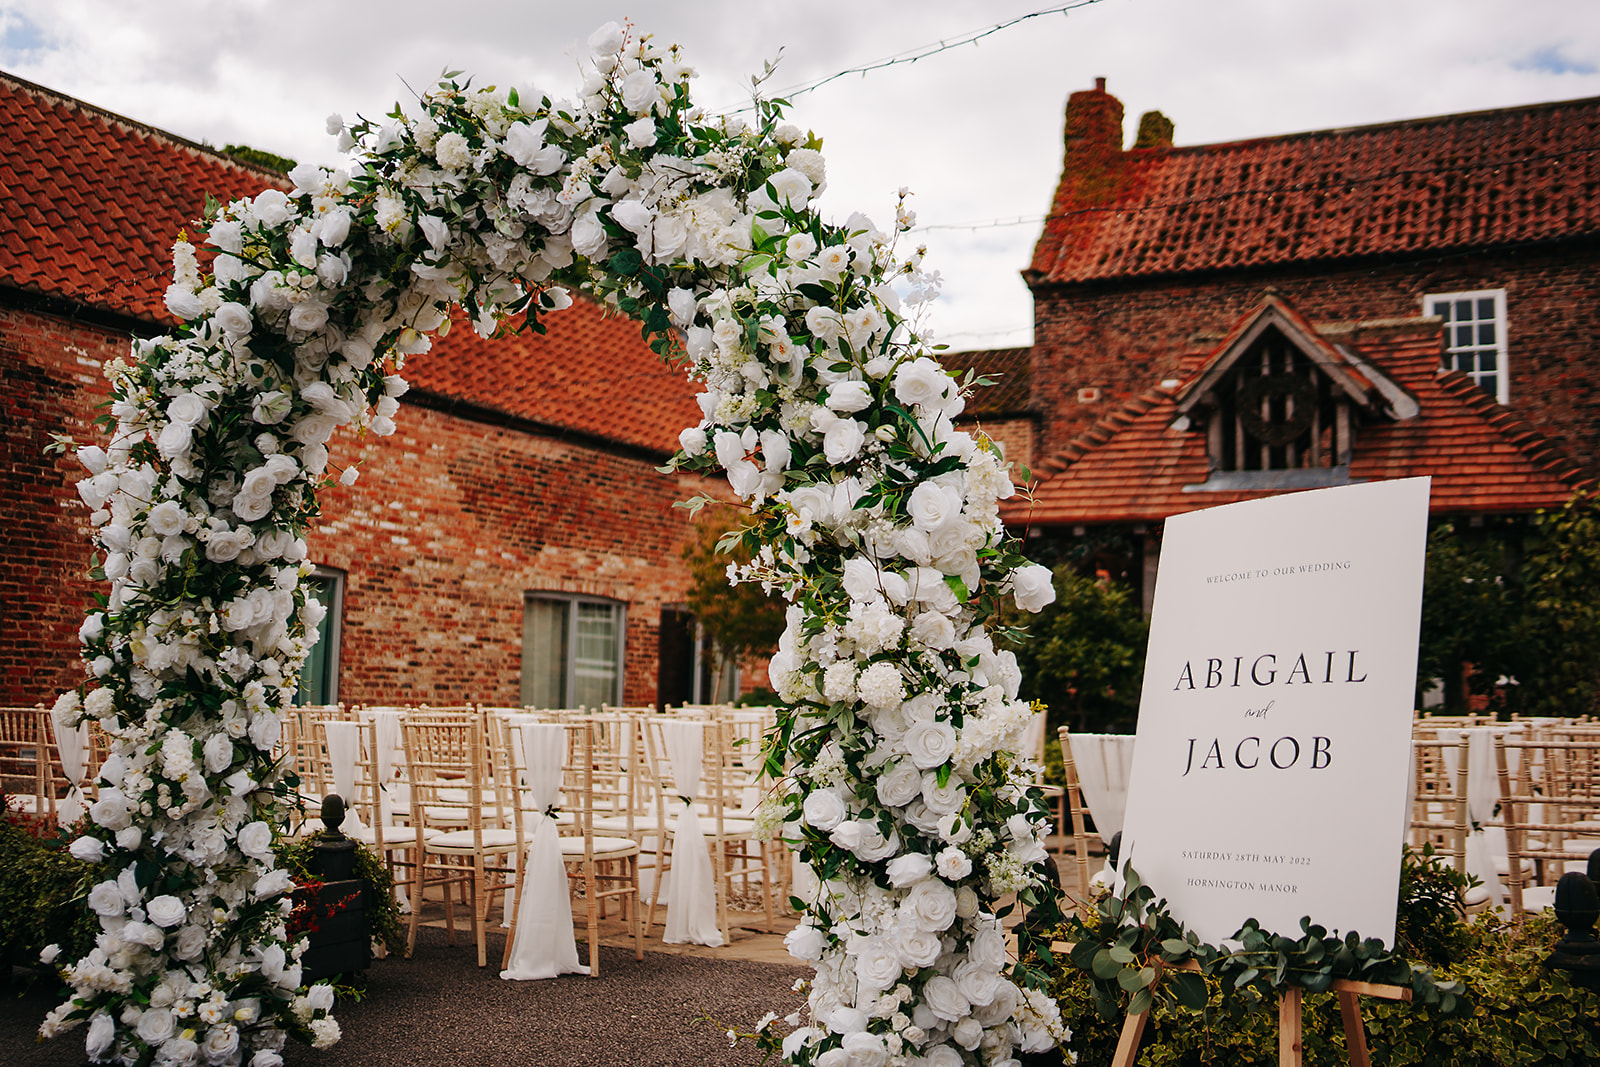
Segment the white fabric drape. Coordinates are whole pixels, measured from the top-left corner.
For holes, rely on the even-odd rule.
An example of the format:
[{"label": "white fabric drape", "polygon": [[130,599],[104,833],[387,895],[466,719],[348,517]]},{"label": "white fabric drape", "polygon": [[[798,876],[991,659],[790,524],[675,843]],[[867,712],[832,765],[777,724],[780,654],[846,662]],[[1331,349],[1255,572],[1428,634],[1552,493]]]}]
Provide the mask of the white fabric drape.
[{"label": "white fabric drape", "polygon": [[1069,741],[1084,799],[1092,814],[1097,831],[1105,843],[1109,844],[1113,836],[1122,829],[1127,800],[1128,783],[1132,765],[1135,737],[1129,734],[1069,734]]},{"label": "white fabric drape", "polygon": [[694,802],[698,799],[703,771],[704,723],[686,720],[666,720],[658,723],[677,795],[666,797],[668,812],[677,816],[667,890],[667,914],[663,942],[676,944],[687,943],[717,947],[724,943],[717,921],[714,876],[709,850]]},{"label": "white fabric drape", "polygon": [[64,827],[77,820],[87,809],[87,802],[82,787],[85,775],[89,744],[89,726],[86,721],[75,727],[66,727],[60,719],[52,714],[52,725],[63,770],[70,783],[69,795],[57,806],[58,821]]},{"label": "white fabric drape", "polygon": [[323,725],[334,791],[346,804],[346,816],[340,831],[348,834],[365,826],[357,809],[356,784],[356,770],[361,748],[361,723],[341,720],[324,720]]},{"label": "white fabric drape", "polygon": [[573,973],[588,975],[590,968],[579,963],[571,914],[568,883],[555,818],[546,814],[559,800],[565,747],[565,728],[559,724],[524,722],[513,725],[519,735],[526,767],[522,804],[533,812],[533,831],[526,855],[517,909],[516,930],[509,966],[499,974],[503,980],[533,980]]},{"label": "white fabric drape", "polygon": [[403,744],[401,733],[404,711],[396,708],[362,708],[359,713],[361,720],[373,722],[375,728],[376,768],[380,781],[380,805],[384,827],[394,825],[396,812],[409,812],[409,790],[404,781],[396,779],[395,770],[397,764],[403,763]]},{"label": "white fabric drape", "polygon": [[[1506,902],[1507,894],[1497,869],[1509,864],[1508,847],[1503,826],[1490,826],[1500,800],[1498,773],[1494,755],[1494,736],[1497,732],[1518,735],[1522,732],[1519,725],[1512,726],[1438,729],[1439,741],[1460,743],[1464,739],[1467,745],[1467,809],[1471,825],[1464,849],[1466,872],[1480,879],[1494,902]],[[1443,751],[1447,770],[1453,778],[1457,770],[1457,749],[1447,747]],[[1518,768],[1518,751],[1508,750],[1508,769],[1514,774]]]}]

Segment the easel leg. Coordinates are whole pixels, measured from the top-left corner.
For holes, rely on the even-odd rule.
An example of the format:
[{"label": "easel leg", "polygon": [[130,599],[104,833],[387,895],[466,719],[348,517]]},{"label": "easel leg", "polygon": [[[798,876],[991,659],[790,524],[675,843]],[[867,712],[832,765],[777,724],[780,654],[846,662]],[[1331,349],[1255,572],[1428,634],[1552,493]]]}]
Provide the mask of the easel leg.
[{"label": "easel leg", "polygon": [[1279,1061],[1280,1067],[1302,1067],[1302,1030],[1303,1020],[1302,989],[1294,987],[1284,990],[1280,1004]]},{"label": "easel leg", "polygon": [[1143,1032],[1149,1018],[1149,1011],[1135,1015],[1131,1014],[1126,1016],[1116,1051],[1110,1067],[1133,1067],[1138,1053]]},{"label": "easel leg", "polygon": [[1357,994],[1347,991],[1339,991],[1338,998],[1345,1036],[1350,1067],[1371,1067],[1365,1032]]}]

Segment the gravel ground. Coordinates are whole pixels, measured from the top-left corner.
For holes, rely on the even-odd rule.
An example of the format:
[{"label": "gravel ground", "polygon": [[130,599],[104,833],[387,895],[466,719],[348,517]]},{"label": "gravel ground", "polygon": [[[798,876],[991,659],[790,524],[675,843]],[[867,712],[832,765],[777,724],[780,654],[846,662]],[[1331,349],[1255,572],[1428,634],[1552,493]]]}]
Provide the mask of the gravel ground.
[{"label": "gravel ground", "polygon": [[[285,1050],[286,1067],[470,1067],[521,1063],[536,1067],[716,1067],[759,1064],[760,1056],[748,1041],[731,1050],[724,1032],[731,1026],[746,1032],[769,1009],[785,1015],[803,1002],[790,988],[796,978],[810,976],[808,968],[647,952],[641,963],[627,950],[601,947],[601,978],[574,976],[535,982],[500,981],[495,965],[479,971],[469,935],[458,934],[456,947],[447,946],[443,931],[423,928],[412,960],[395,957],[373,963],[364,1000],[340,1003],[335,1013],[344,1035],[335,1047],[321,1052],[292,1043]],[[82,1029],[40,1045],[35,1030],[56,999],[36,992],[21,997],[0,990],[0,1063],[8,1067],[79,1067],[83,1062]],[[490,964],[497,964],[503,944],[497,933],[489,934]]]}]

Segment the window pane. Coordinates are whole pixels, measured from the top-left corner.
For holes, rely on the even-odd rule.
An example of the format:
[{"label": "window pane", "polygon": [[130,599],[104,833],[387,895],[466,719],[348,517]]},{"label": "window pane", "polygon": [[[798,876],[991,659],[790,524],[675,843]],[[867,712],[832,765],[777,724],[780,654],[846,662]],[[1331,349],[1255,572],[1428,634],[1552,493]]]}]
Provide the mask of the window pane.
[{"label": "window pane", "polygon": [[1471,325],[1461,325],[1454,328],[1455,340],[1454,345],[1457,347],[1468,346],[1473,343],[1473,330]]},{"label": "window pane", "polygon": [[1441,317],[1448,321],[1450,317],[1451,306],[1449,302],[1443,301],[1433,302],[1431,315]]},{"label": "window pane", "polygon": [[1491,346],[1495,344],[1495,325],[1493,321],[1479,323],[1477,334],[1477,344],[1485,346]]},{"label": "window pane", "polygon": [[313,576],[302,581],[308,599],[315,598],[328,610],[317,627],[317,643],[311,650],[302,668],[298,689],[294,702],[298,705],[331,703],[335,665],[333,661],[334,647],[330,634],[336,602],[335,597],[335,579],[327,576]]},{"label": "window pane", "polygon": [[577,614],[574,632],[573,685],[572,704],[593,707],[615,701],[618,670],[618,613],[614,605],[578,602],[575,606]]},{"label": "window pane", "polygon": [[1472,309],[1472,301],[1464,299],[1455,302],[1454,318],[1458,321],[1463,320],[1469,320],[1473,318]]},{"label": "window pane", "polygon": [[1490,372],[1497,370],[1496,352],[1492,349],[1483,351],[1478,354],[1478,367],[1479,371]]},{"label": "window pane", "polygon": [[525,602],[522,659],[521,702],[525,705],[550,708],[566,707],[566,674],[569,601],[530,598]]},{"label": "window pane", "polygon": [[1491,319],[1495,318],[1495,301],[1491,298],[1480,298],[1477,302],[1477,317],[1481,319]]}]

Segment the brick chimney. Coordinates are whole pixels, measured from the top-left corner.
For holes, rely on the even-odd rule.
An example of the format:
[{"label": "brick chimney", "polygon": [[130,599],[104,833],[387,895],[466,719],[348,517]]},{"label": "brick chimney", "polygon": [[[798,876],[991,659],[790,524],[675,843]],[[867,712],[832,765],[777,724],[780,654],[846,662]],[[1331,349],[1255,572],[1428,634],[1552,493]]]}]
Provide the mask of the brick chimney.
[{"label": "brick chimney", "polygon": [[1066,108],[1064,131],[1065,155],[1063,167],[1063,192],[1071,183],[1070,198],[1080,203],[1099,201],[1111,189],[1122,154],[1124,109],[1120,101],[1106,91],[1106,78],[1097,77],[1094,89],[1072,92]]}]

